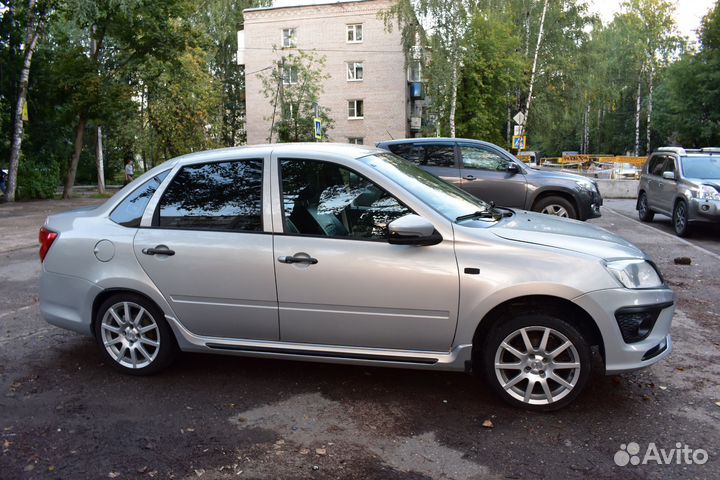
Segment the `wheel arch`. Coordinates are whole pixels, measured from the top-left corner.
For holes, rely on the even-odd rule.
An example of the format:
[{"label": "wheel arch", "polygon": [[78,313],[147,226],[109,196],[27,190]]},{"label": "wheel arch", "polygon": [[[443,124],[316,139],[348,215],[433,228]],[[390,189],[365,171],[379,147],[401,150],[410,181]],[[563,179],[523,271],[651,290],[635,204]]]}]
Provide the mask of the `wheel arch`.
[{"label": "wheel arch", "polygon": [[121,287],[117,287],[115,288],[107,288],[98,293],[92,303],[91,316],[91,331],[94,337],[95,335],[95,327],[97,319],[97,315],[99,308],[106,300],[114,295],[121,293],[127,293],[136,295],[142,297],[158,309],[159,311],[164,313],[163,308],[158,303],[145,293],[131,288]]},{"label": "wheel arch", "polygon": [[473,335],[473,362],[477,358],[476,355],[480,353],[483,340],[494,327],[506,317],[520,313],[535,312],[549,313],[555,315],[579,329],[583,337],[592,345],[597,345],[604,359],[605,355],[602,335],[597,325],[589,313],[581,307],[569,300],[559,297],[547,295],[530,295],[509,299],[499,304],[489,311],[480,321]]},{"label": "wheel arch", "polygon": [[548,189],[546,190],[542,190],[536,194],[533,198],[530,206],[530,210],[534,211],[537,204],[542,200],[549,197],[559,197],[568,200],[575,210],[577,216],[581,214],[579,203],[575,195],[569,191],[562,189]]}]

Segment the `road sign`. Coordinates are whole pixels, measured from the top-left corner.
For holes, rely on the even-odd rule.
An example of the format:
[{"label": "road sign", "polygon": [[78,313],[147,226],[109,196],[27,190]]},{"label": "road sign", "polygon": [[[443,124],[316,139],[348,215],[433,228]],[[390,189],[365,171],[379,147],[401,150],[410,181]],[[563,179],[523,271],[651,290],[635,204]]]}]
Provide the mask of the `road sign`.
[{"label": "road sign", "polygon": [[519,125],[524,125],[525,123],[526,117],[524,113],[522,112],[518,112],[513,118],[514,121]]},{"label": "road sign", "polygon": [[512,141],[512,148],[519,150],[523,150],[525,147],[526,141],[526,137],[524,136],[513,136]]},{"label": "road sign", "polygon": [[515,126],[514,127],[514,136],[521,136],[523,133],[523,126],[521,125],[517,125]]},{"label": "road sign", "polygon": [[320,140],[322,139],[322,126],[321,119],[316,117],[314,119],[314,131],[315,139],[319,141]]}]

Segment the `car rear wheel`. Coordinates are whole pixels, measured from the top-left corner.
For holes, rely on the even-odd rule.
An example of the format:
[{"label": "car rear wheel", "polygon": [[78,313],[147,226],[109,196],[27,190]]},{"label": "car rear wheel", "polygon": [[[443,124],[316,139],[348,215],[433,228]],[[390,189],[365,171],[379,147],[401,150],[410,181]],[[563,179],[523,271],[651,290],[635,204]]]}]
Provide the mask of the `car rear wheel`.
[{"label": "car rear wheel", "polygon": [[675,232],[679,237],[683,237],[687,236],[689,232],[688,209],[686,202],[683,200],[679,200],[675,205],[672,218]]},{"label": "car rear wheel", "polygon": [[529,410],[548,411],[559,409],[571,403],[581,392],[589,380],[592,361],[591,348],[578,329],[559,318],[542,314],[521,314],[507,322],[502,323],[492,330],[485,341],[482,358],[484,375],[496,394],[506,402]]},{"label": "car rear wheel", "polygon": [[95,336],[99,346],[104,355],[117,370],[134,375],[146,375],[156,373],[170,364],[176,355],[177,345],[172,331],[163,317],[162,312],[153,304],[143,297],[130,293],[114,295],[103,302],[98,311],[95,322]]},{"label": "car rear wheel", "polygon": [[565,218],[577,219],[577,214],[575,209],[571,202],[562,197],[556,196],[549,196],[539,200],[534,206],[533,210],[545,214],[553,215]]},{"label": "car rear wheel", "polygon": [[642,192],[638,199],[638,212],[639,220],[643,222],[652,222],[654,218],[654,212],[648,208],[648,202],[646,192]]}]

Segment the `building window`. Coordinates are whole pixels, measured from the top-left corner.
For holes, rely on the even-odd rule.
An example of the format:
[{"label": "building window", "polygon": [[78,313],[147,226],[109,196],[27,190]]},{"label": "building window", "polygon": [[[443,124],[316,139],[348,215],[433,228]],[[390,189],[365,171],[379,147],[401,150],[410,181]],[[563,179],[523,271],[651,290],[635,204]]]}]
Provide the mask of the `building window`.
[{"label": "building window", "polygon": [[288,28],[282,30],[282,47],[287,48],[296,47],[297,43],[296,38],[296,28]]},{"label": "building window", "polygon": [[282,72],[282,80],[284,85],[290,85],[298,83],[298,66],[284,66]]},{"label": "building window", "polygon": [[363,41],[363,24],[348,24],[347,27],[347,43],[359,43]]},{"label": "building window", "polygon": [[348,103],[348,119],[362,119],[364,116],[364,104],[363,100],[349,100]]},{"label": "building window", "polygon": [[422,64],[419,62],[412,62],[408,68],[408,82],[422,82]]},{"label": "building window", "polygon": [[362,81],[364,74],[363,62],[347,62],[347,81]]},{"label": "building window", "polygon": [[364,144],[364,140],[363,137],[349,137],[348,139],[348,143],[353,144],[359,145],[363,145]]}]

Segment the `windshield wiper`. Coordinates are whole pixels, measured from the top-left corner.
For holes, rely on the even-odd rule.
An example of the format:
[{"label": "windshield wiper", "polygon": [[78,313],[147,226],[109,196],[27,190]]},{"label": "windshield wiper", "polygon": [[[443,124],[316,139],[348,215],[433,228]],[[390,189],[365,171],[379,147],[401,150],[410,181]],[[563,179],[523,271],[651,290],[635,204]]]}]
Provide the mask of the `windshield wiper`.
[{"label": "windshield wiper", "polygon": [[459,222],[470,219],[492,219],[497,220],[496,215],[490,210],[483,210],[477,211],[472,213],[459,216],[456,218],[456,222]]},{"label": "windshield wiper", "polygon": [[510,217],[515,213],[512,209],[505,207],[499,207],[493,206],[493,212],[497,212],[501,210],[502,210],[504,211],[498,214],[502,216],[500,217]]}]

